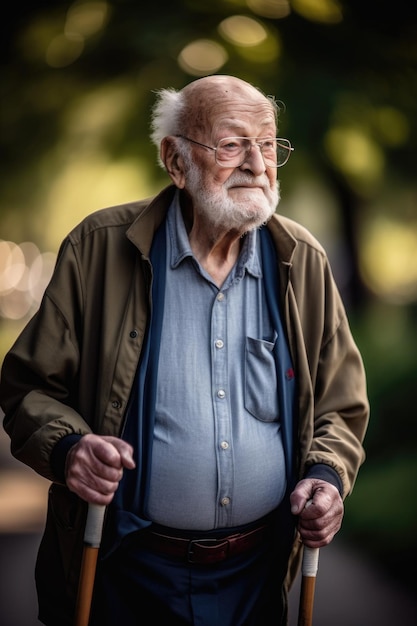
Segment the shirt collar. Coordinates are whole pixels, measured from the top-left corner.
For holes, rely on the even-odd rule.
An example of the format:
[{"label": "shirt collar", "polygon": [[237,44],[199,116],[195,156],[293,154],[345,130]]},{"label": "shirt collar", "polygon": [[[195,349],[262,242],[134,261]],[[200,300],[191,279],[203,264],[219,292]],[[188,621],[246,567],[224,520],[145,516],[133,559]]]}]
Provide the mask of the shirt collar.
[{"label": "shirt collar", "polygon": [[[168,211],[167,220],[168,235],[170,239],[170,264],[172,269],[177,268],[182,261],[187,257],[195,258],[190,245],[181,210],[179,196],[179,190],[177,190]],[[243,275],[245,270],[257,277],[261,277],[262,273],[260,259],[258,252],[258,234],[256,229],[248,232],[244,237],[243,245],[241,251],[235,270],[236,275]]]}]

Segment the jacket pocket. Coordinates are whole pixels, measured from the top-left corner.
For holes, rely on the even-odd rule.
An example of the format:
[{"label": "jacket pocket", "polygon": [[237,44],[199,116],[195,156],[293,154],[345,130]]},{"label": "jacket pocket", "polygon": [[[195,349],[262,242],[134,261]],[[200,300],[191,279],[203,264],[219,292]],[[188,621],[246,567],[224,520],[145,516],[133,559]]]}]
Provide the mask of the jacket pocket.
[{"label": "jacket pocket", "polygon": [[248,337],[246,339],[245,356],[245,408],[256,418],[265,422],[279,421],[279,413],[277,380],[274,353],[274,348],[277,338],[276,332],[272,341],[261,340]]}]

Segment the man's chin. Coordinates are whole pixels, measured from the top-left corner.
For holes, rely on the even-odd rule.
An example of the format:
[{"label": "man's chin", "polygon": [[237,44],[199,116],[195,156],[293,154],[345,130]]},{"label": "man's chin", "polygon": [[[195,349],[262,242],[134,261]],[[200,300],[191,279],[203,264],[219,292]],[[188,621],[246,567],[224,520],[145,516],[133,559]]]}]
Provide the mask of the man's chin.
[{"label": "man's chin", "polygon": [[246,203],[243,207],[244,212],[245,212],[249,219],[253,219],[254,222],[262,223],[269,219],[275,210],[275,206],[274,208],[265,200],[261,203],[253,203],[251,207],[251,203]]},{"label": "man's chin", "polygon": [[253,211],[248,210],[248,206],[245,206],[244,212],[242,212],[238,218],[236,214],[236,223],[240,223],[240,225],[244,227],[245,232],[256,229],[260,227],[269,221],[273,213],[274,212],[269,209],[260,210],[259,205],[255,207]]},{"label": "man's chin", "polygon": [[254,230],[264,225],[271,219],[272,213],[268,212],[269,213],[265,213],[261,216],[257,216],[249,225],[248,230]]}]

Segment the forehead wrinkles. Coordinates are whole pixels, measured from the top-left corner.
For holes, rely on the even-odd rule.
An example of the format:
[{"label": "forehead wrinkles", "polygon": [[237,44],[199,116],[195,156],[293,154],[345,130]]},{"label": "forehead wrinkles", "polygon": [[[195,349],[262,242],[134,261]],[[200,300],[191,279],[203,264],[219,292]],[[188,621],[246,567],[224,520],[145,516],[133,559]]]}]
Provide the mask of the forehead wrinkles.
[{"label": "forehead wrinkles", "polygon": [[267,102],[258,104],[245,103],[244,105],[235,104],[230,108],[224,109],[214,106],[212,115],[209,121],[211,127],[213,131],[217,131],[230,128],[232,130],[236,129],[237,132],[240,128],[243,131],[248,125],[252,126],[261,127],[275,125],[276,121],[275,114],[271,107]]},{"label": "forehead wrinkles", "polygon": [[187,127],[195,132],[203,133],[227,127],[240,128],[249,122],[259,125],[275,124],[276,118],[273,106],[263,95],[256,90],[237,90],[241,93],[236,94],[234,89],[221,89],[212,87],[192,93],[185,111],[184,121]]}]

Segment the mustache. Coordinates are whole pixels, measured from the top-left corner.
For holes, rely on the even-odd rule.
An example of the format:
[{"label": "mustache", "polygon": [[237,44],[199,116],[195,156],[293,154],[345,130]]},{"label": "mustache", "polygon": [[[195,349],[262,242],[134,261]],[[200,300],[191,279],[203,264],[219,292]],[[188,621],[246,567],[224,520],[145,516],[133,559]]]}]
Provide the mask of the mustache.
[{"label": "mustache", "polygon": [[256,177],[239,172],[234,172],[224,185],[228,189],[234,186],[241,186],[263,187],[261,188],[269,187],[269,182],[266,176]]}]

